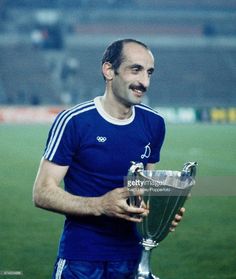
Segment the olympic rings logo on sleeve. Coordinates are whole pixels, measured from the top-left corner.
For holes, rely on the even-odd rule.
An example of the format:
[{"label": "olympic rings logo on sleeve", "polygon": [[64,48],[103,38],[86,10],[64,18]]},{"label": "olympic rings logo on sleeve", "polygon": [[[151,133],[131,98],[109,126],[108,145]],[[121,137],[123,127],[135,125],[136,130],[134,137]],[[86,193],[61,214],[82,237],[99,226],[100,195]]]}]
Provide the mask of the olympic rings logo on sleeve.
[{"label": "olympic rings logo on sleeve", "polygon": [[96,138],[98,142],[104,142],[108,139],[105,137],[101,136],[97,136]]}]

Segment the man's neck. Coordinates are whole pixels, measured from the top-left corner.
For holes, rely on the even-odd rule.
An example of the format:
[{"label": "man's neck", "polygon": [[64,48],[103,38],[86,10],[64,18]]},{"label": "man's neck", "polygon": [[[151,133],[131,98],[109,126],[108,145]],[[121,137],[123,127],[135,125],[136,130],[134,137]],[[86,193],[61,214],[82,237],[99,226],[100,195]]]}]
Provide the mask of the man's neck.
[{"label": "man's neck", "polygon": [[102,106],[106,113],[110,115],[112,117],[117,119],[121,119],[121,120],[130,118],[133,112],[132,107],[133,106],[127,107],[129,106],[126,106],[117,100],[115,98],[108,95],[106,91],[105,93],[101,98],[101,102]]}]

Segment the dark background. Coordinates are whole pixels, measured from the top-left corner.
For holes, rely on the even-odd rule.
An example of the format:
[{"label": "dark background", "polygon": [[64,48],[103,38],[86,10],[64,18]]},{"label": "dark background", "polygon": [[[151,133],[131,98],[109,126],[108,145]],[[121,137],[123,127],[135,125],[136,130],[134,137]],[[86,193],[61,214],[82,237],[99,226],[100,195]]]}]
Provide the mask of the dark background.
[{"label": "dark background", "polygon": [[100,61],[105,47],[114,40],[127,37],[139,39],[150,46],[156,58],[156,69],[146,102],[154,106],[166,106],[170,107],[189,106],[196,108],[215,107],[231,107],[236,105],[236,1],[211,0],[207,1],[200,0],[151,0],[147,1],[135,0],[130,1],[114,0],[53,0],[35,0],[7,1],[0,0],[0,105],[45,105],[50,104],[69,105],[90,99],[97,95],[102,95],[104,88],[103,79],[100,72]]}]

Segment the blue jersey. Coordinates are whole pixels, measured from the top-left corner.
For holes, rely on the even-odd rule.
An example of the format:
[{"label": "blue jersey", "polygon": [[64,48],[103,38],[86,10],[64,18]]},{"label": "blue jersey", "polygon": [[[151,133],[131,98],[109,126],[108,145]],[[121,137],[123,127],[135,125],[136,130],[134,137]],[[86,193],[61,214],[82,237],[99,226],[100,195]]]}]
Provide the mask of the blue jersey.
[{"label": "blue jersey", "polygon": [[[113,118],[104,111],[101,104],[99,96],[92,101],[81,104],[60,113],[52,125],[44,154],[44,158],[59,165],[70,166],[64,180],[65,190],[72,194],[87,197],[98,197],[118,187],[124,187],[124,179],[130,166],[131,161],[141,162],[145,165],[149,163],[155,163],[159,161],[160,151],[165,136],[165,126],[163,118],[149,107],[141,104],[133,107],[132,115],[129,119],[121,120]],[[137,259],[140,255],[140,237],[137,232],[135,223],[120,219],[106,216],[84,216],[80,217],[66,216],[64,227],[59,248],[59,257],[74,260],[122,260]]]}]

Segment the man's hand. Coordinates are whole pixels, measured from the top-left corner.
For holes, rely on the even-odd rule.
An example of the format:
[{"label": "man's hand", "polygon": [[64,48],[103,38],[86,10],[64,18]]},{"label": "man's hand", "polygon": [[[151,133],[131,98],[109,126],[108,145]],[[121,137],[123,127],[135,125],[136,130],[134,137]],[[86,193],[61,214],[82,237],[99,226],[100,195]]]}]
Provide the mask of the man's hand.
[{"label": "man's hand", "polygon": [[[107,193],[100,198],[99,203],[99,209],[100,213],[111,217],[116,217],[124,219],[129,221],[136,222],[140,222],[142,221],[142,217],[147,215],[150,211],[144,206],[146,205],[142,204],[142,207],[138,208],[131,206],[128,205],[127,200],[129,196],[129,192],[127,188],[123,187],[121,188],[117,188]],[[137,217],[133,216],[137,214]]]},{"label": "man's hand", "polygon": [[171,232],[175,231],[175,229],[178,225],[180,221],[181,221],[185,211],[185,208],[182,207],[179,211],[175,216],[174,220],[172,222],[170,229]]}]

